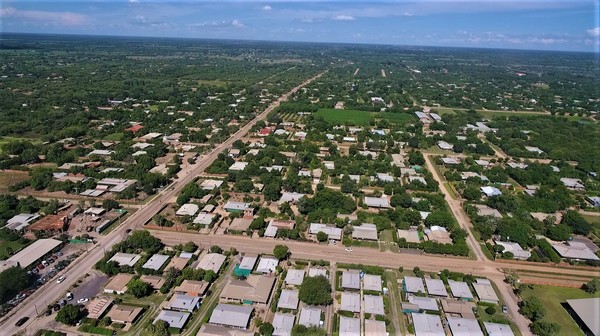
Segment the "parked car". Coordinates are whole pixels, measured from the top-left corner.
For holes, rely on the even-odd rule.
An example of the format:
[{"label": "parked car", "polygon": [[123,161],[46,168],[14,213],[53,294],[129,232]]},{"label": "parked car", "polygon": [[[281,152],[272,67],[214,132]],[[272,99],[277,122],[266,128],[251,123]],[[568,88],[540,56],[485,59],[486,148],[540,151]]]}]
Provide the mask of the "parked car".
[{"label": "parked car", "polygon": [[351,252],[354,250],[351,248],[346,248],[345,251],[347,252]]},{"label": "parked car", "polygon": [[24,317],[23,317],[16,322],[15,325],[16,326],[20,327],[21,326],[26,323],[29,319],[30,318],[26,316]]},{"label": "parked car", "polygon": [[88,302],[90,300],[87,298],[79,298],[81,299],[77,300],[77,303],[80,304]]},{"label": "parked car", "polygon": [[507,308],[507,306],[506,305],[502,305],[502,313],[506,314],[508,313]]}]

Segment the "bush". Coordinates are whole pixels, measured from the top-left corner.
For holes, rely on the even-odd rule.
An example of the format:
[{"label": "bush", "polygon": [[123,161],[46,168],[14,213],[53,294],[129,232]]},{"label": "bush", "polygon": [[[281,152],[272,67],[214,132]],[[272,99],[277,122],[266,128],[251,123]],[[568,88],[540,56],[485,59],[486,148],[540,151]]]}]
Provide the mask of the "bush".
[{"label": "bush", "polygon": [[328,305],[332,303],[331,289],[331,285],[329,281],[325,277],[321,276],[311,277],[305,278],[302,284],[299,289],[299,299],[305,303],[309,305]]},{"label": "bush", "polygon": [[490,306],[485,309],[485,312],[490,315],[494,315],[496,312],[496,308]]}]

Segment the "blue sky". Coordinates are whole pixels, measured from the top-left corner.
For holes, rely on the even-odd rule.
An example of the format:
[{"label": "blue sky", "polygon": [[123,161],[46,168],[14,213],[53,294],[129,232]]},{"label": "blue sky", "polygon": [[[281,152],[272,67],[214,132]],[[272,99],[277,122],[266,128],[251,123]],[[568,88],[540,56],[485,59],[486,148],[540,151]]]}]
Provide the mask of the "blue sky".
[{"label": "blue sky", "polygon": [[6,32],[51,33],[237,39],[330,42],[372,43],[381,44],[558,50],[593,51],[598,52],[600,44],[599,0],[566,0],[562,1],[544,0],[483,0],[365,1],[219,1],[215,2],[201,1],[138,0],[108,1],[97,0],[55,1],[2,0],[0,6],[0,30]]}]

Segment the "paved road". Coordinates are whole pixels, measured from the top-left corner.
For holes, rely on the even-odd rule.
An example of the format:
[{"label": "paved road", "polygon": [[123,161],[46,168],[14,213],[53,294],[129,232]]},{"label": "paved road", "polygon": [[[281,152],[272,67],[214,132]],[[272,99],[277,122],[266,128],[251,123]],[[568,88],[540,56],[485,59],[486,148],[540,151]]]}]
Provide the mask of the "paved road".
[{"label": "paved road", "polygon": [[[43,313],[43,307],[37,307],[36,303],[53,302],[62,296],[79,277],[93,268],[94,264],[102,258],[105,252],[109,250],[113,245],[123,240],[127,235],[126,230],[143,225],[147,222],[167,204],[171,199],[176,197],[184,186],[206,169],[217,157],[219,153],[228,148],[236,141],[242,138],[257,122],[266,118],[268,114],[276,108],[291,95],[325,73],[326,71],[307,80],[279,98],[254,119],[242,127],[227,140],[219,145],[201,160],[188,168],[189,173],[183,177],[176,180],[172,185],[161,192],[148,204],[144,205],[121,225],[106,236],[100,238],[97,244],[70,267],[61,273],[69,274],[66,280],[58,285],[54,280],[48,283],[36,291],[32,296],[22,303],[12,312],[10,316],[0,323],[3,327],[1,335],[12,335],[21,329],[25,329],[34,322],[33,317],[22,327],[16,327],[15,323],[22,317],[27,316],[32,317],[37,316],[36,312]],[[33,334],[36,330],[27,330],[27,334]]]},{"label": "paved road", "polygon": [[436,169],[435,170],[432,154],[424,153],[427,168],[432,174],[434,178],[437,182],[443,194],[445,199],[461,228],[465,230],[468,234],[467,238],[467,242],[470,248],[475,254],[477,260],[483,263],[489,262],[489,260],[482,251],[480,245],[473,235],[472,232],[472,224],[462,207],[462,202],[453,198],[452,197],[444,185],[444,182]]}]

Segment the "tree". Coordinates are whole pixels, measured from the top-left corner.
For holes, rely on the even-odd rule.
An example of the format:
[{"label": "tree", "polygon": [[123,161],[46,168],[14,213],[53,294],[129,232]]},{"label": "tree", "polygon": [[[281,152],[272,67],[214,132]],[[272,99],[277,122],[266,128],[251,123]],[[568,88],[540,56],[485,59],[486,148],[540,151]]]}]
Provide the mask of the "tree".
[{"label": "tree", "polygon": [[485,311],[488,315],[494,315],[496,312],[496,308],[491,306],[490,306],[486,308]]},{"label": "tree", "polygon": [[27,288],[31,282],[29,277],[27,275],[27,271],[19,266],[15,266],[7,269],[0,273],[0,303],[5,303],[13,297],[19,292]]},{"label": "tree", "polygon": [[480,198],[481,194],[480,189],[475,186],[468,185],[463,191],[463,193],[462,193],[464,198],[471,201],[476,200],[478,200]]},{"label": "tree", "polygon": [[542,319],[546,313],[545,308],[540,300],[536,297],[529,297],[521,303],[520,313],[528,318],[532,321],[536,321]]},{"label": "tree", "polygon": [[59,311],[55,319],[58,322],[62,323],[66,325],[72,326],[76,325],[79,320],[83,317],[83,315],[79,308],[71,304],[67,304]]},{"label": "tree", "polygon": [[112,210],[113,209],[118,209],[120,206],[119,202],[116,201],[111,199],[107,199],[102,202],[102,207],[108,211]]},{"label": "tree", "polygon": [[592,227],[590,223],[589,223],[583,218],[579,212],[572,210],[568,210],[564,215],[561,224],[565,224],[571,227],[576,235],[577,234],[587,235],[591,231]]},{"label": "tree", "polygon": [[332,303],[331,289],[331,285],[328,279],[323,276],[319,276],[315,277],[311,277],[305,278],[302,284],[299,289],[299,299],[305,303],[309,305],[328,305]]},{"label": "tree", "polygon": [[551,336],[558,335],[560,331],[560,326],[558,323],[543,321],[536,321],[531,324],[530,328],[533,334],[540,336]]},{"label": "tree", "polygon": [[167,336],[170,334],[168,328],[169,330],[169,324],[166,322],[162,320],[158,320],[153,324],[149,324],[149,326],[142,332],[142,336]]},{"label": "tree", "polygon": [[128,284],[126,293],[134,296],[137,298],[139,298],[147,296],[151,294],[153,289],[152,289],[151,285],[139,279],[132,279]]},{"label": "tree", "polygon": [[317,240],[320,242],[324,242],[328,240],[328,234],[322,231],[319,231],[316,236]]},{"label": "tree", "polygon": [[274,247],[273,254],[277,259],[282,260],[287,259],[291,253],[290,254],[289,248],[285,245],[277,245]]},{"label": "tree", "polygon": [[271,336],[274,331],[274,328],[272,324],[270,323],[262,323],[259,328],[259,333],[263,336]]},{"label": "tree", "polygon": [[569,238],[572,231],[570,227],[566,225],[562,224],[564,225],[553,225],[548,228],[545,235],[552,240],[557,241],[565,241]]},{"label": "tree", "polygon": [[585,291],[589,293],[594,294],[599,291],[600,291],[600,278],[594,278],[585,284]]},{"label": "tree", "polygon": [[419,277],[423,277],[424,276],[424,272],[417,266],[416,265],[413,269],[413,274],[414,272],[415,276]]},{"label": "tree", "polygon": [[291,333],[292,336],[326,336],[326,331],[323,329],[316,326],[307,327],[303,325],[299,324],[297,324],[293,326]]},{"label": "tree", "polygon": [[212,245],[209,250],[211,254],[212,253],[217,253],[221,254],[223,251],[221,247],[220,249],[220,247],[216,245]]}]

